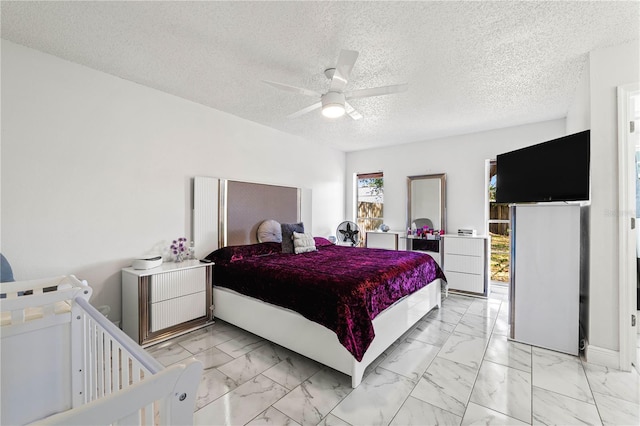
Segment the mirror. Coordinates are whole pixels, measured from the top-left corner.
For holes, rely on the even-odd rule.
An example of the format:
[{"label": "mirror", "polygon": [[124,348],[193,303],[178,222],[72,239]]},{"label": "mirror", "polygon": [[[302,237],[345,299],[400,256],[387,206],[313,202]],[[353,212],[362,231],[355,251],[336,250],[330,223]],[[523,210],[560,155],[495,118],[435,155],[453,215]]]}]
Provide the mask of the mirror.
[{"label": "mirror", "polygon": [[432,223],[433,229],[440,230],[446,230],[445,186],[446,182],[446,175],[444,174],[437,174],[414,176],[408,176],[408,196],[407,219],[407,228],[411,228],[412,224],[417,219],[429,219]]}]

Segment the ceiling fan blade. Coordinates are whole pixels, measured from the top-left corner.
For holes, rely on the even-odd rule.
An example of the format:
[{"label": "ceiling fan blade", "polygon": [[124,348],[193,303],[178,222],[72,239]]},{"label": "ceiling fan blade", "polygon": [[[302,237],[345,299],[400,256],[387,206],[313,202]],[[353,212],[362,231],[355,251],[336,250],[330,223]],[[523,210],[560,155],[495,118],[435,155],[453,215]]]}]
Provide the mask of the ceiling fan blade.
[{"label": "ceiling fan blade", "polygon": [[281,83],[274,82],[265,80],[263,82],[276,88],[290,92],[304,95],[319,98],[323,95],[315,91],[303,88],[301,88]]},{"label": "ceiling fan blade", "polygon": [[303,109],[293,113],[287,116],[287,118],[291,119],[296,118],[300,116],[310,112],[321,107],[322,103],[321,102],[317,102]]},{"label": "ceiling fan blade", "polygon": [[351,72],[359,54],[357,51],[345,50],[341,50],[330,85],[329,91],[333,91],[342,92],[346,86]]},{"label": "ceiling fan blade", "polygon": [[354,109],[352,105],[351,105],[347,102],[345,102],[345,110],[346,114],[350,116],[353,120],[359,120],[363,118],[363,117],[358,111]]},{"label": "ceiling fan blade", "polygon": [[355,90],[350,92],[345,92],[345,99],[351,99],[367,97],[387,95],[406,91],[408,87],[407,82],[402,84],[385,86],[381,87]]}]

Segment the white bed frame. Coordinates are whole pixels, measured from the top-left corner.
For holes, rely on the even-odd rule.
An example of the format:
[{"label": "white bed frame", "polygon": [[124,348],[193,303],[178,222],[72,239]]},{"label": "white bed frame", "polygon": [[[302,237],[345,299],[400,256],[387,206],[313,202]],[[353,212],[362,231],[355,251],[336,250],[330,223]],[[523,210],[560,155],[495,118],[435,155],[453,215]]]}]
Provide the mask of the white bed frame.
[{"label": "white bed frame", "polygon": [[375,337],[365,354],[362,361],[358,362],[339,341],[335,333],[321,325],[305,318],[294,311],[261,301],[226,288],[213,285],[214,316],[330,367],[351,376],[353,388],[357,387],[362,380],[365,369],[394,342],[432,309],[441,305],[441,280],[437,279],[425,287],[399,301],[379,314],[373,321]]},{"label": "white bed frame", "polygon": [[[0,284],[0,292],[6,294],[6,298],[0,300],[2,314],[1,341],[1,424],[94,425],[122,424],[171,425],[192,424],[196,393],[202,372],[202,364],[194,359],[168,368],[163,367],[105,317],[88,303],[92,290],[86,283],[71,275],[56,278]],[[43,288],[57,286],[57,291],[43,292]],[[32,290],[34,295],[20,295],[27,290]]]},{"label": "white bed frame", "polygon": [[[215,285],[215,267],[213,295],[214,316],[351,376],[353,388],[360,384],[366,367],[370,364],[421,318],[432,309],[440,306],[442,280],[438,279],[417,292],[402,299],[378,315],[373,321],[375,337],[360,363],[340,343],[335,333],[293,311],[264,302]],[[193,189],[194,202],[193,219],[193,237],[201,257],[224,245],[246,244],[246,241],[231,239],[227,229],[228,197],[226,180],[209,177],[195,177]],[[292,212],[297,212],[298,221],[302,221],[311,230],[311,191],[302,189],[297,204],[278,203],[278,210],[266,213],[264,219],[276,219],[280,216],[286,217]],[[234,224],[238,229],[254,229],[253,219],[247,218],[248,224]],[[255,205],[256,211],[264,212],[264,205]]]}]

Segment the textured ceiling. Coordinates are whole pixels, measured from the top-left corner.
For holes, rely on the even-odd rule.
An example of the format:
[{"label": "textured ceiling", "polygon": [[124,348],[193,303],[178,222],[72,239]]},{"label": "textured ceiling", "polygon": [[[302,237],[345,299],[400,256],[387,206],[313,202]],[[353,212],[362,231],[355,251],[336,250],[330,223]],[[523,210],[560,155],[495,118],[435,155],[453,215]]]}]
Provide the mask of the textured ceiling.
[{"label": "textured ceiling", "polygon": [[[19,2],[1,1],[2,38],[254,121],[313,141],[348,151],[424,140],[564,117],[586,65],[589,51],[639,38],[640,2],[290,2]],[[322,71],[334,65],[342,48],[361,52],[346,90],[408,82],[407,92],[387,96],[351,100],[351,104],[365,117],[361,120],[323,118],[319,110],[292,120],[285,116],[316,102],[306,96],[280,91],[261,82],[271,80],[325,93],[328,83]]]}]

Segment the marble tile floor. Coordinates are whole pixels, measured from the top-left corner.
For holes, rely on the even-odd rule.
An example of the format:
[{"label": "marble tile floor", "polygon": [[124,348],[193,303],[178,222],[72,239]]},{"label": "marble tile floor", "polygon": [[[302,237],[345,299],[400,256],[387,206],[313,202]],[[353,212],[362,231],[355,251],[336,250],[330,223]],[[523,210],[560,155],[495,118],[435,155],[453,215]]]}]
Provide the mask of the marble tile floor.
[{"label": "marble tile floor", "polygon": [[351,389],[349,377],[220,320],[204,328],[149,348],[148,352],[166,367],[192,356],[203,362],[205,370],[198,391],[194,423],[200,425],[468,425],[574,424],[640,425],[640,377],[637,372],[623,372],[582,362],[580,358],[507,340],[508,328],[507,319],[508,301],[503,292],[497,292],[490,299],[481,299],[452,294],[444,301],[441,309],[430,312],[396,342],[367,369],[362,384],[355,389]]}]

